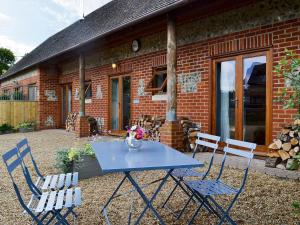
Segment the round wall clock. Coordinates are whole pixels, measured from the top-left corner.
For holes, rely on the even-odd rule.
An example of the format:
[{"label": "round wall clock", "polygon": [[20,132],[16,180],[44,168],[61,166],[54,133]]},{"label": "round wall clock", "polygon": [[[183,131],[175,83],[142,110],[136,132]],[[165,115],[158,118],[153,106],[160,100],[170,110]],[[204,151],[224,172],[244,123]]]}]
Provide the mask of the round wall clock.
[{"label": "round wall clock", "polygon": [[133,40],[132,44],[131,48],[132,46],[132,51],[135,52],[136,52],[140,50],[140,41],[136,39],[137,40]]}]

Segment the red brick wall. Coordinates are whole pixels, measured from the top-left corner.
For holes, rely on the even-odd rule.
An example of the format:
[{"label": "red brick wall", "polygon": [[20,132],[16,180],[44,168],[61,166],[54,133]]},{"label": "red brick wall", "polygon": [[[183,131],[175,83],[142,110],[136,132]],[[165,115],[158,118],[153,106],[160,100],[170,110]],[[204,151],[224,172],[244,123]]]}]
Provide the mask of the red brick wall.
[{"label": "red brick wall", "polygon": [[[201,124],[204,132],[209,132],[210,126],[210,112],[211,92],[210,88],[211,66],[211,55],[218,54],[237,54],[243,51],[251,50],[258,47],[265,47],[272,51],[272,67],[277,64],[280,59],[284,54],[284,49],[288,48],[295,51],[299,56],[300,52],[300,19],[295,19],[289,21],[234,33],[228,35],[178,47],[178,63],[177,74],[195,72],[201,72],[201,81],[197,88],[197,93],[182,93],[180,85],[178,83],[178,99],[177,103],[178,111],[178,116],[187,116],[192,120]],[[124,74],[129,74],[132,78],[132,101],[139,98],[139,104],[132,104],[132,120],[143,114],[158,115],[165,116],[165,101],[152,101],[150,92],[147,96],[142,97],[137,95],[137,91],[139,79],[145,79],[146,85],[152,77],[152,67],[165,64],[165,51],[159,51],[159,52],[147,54],[133,58],[124,60],[118,62],[118,68],[126,67],[131,69],[124,69]],[[68,83],[72,83],[73,87],[72,92],[72,111],[79,111],[79,101],[74,99],[76,87],[79,90],[79,83],[78,72],[65,75],[59,74],[47,76],[45,71],[41,70],[41,74],[37,82],[40,92],[40,116],[41,128],[46,128],[45,123],[48,116],[53,116],[57,128],[61,123],[61,93],[60,84]],[[92,80],[92,86],[93,94],[92,103],[86,105],[86,114],[96,117],[103,117],[105,120],[105,129],[109,129],[109,76],[115,74],[110,65],[102,66],[86,70],[86,80]],[[297,110],[283,110],[281,104],[273,102],[272,109],[272,125],[273,137],[277,134],[283,124],[291,122]],[[49,102],[45,96],[45,90],[54,89],[59,100],[54,102]],[[279,87],[283,87],[283,80],[273,76],[273,99]],[[98,85],[101,85],[103,95],[103,99],[96,99],[96,90]],[[224,43],[217,52],[213,51],[217,47],[219,43]],[[37,78],[21,81],[28,84]],[[240,48],[237,48],[235,40],[239,40]]]},{"label": "red brick wall", "polygon": [[[39,89],[39,109],[40,125],[40,129],[47,129],[56,128],[60,127],[61,123],[61,90],[59,84],[59,77],[58,73],[49,75],[44,69],[41,69],[39,79],[37,85],[38,83]],[[47,97],[45,94],[46,89],[47,90],[54,90],[56,94],[58,100],[54,101],[48,101]],[[54,123],[52,124],[46,124],[47,119],[50,119],[48,118],[52,118]]]},{"label": "red brick wall", "polygon": [[[245,40],[244,46],[237,50],[235,45],[228,45],[222,53],[229,53],[238,54],[239,51],[250,50],[254,48],[267,46],[272,52],[273,67],[284,54],[284,49],[288,48],[300,55],[300,19],[296,19],[285,22],[261,27],[236,33],[221,37],[179,47],[178,50],[178,63],[177,74],[200,71],[201,75],[201,81],[198,86],[198,93],[182,93],[178,83],[178,116],[187,116],[193,121],[201,123],[204,132],[209,132],[210,116],[210,104],[211,100],[210,83],[211,58],[210,57],[212,49],[218,43],[234,43],[233,40]],[[165,115],[165,101],[155,102],[151,100],[151,95],[141,97],[137,96],[138,83],[139,79],[145,79],[145,85],[151,79],[153,66],[157,66],[165,63],[165,51],[153,53],[125,60],[119,62],[117,66],[128,65],[132,68],[131,77],[132,75],[132,99],[139,99],[139,104],[132,104],[132,118],[137,118],[140,114],[161,115]],[[110,69],[110,65],[86,70],[87,80],[92,79],[93,97],[92,104],[86,104],[86,111],[88,115],[105,118],[105,128],[108,129],[109,116],[108,118],[109,104],[108,95],[109,75],[115,73]],[[291,122],[296,111],[294,110],[283,110],[281,105],[277,103],[273,103],[273,124],[273,137],[277,134],[283,124]],[[60,77],[60,83],[73,82],[73,96],[74,98],[75,89],[78,88],[78,72]],[[274,99],[278,88],[283,86],[283,80],[273,76],[273,87]],[[101,85],[103,95],[103,99],[96,99],[96,89],[97,85]],[[79,102],[73,99],[73,111],[79,111]],[[259,36],[266,37],[261,39]]]}]

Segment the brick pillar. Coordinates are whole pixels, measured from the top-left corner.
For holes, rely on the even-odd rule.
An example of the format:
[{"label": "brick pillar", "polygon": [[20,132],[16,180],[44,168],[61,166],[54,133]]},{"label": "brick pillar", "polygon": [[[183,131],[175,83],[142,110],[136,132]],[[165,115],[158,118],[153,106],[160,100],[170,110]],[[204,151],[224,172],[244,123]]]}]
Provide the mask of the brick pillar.
[{"label": "brick pillar", "polygon": [[160,142],[161,142],[171,147],[182,151],[184,150],[183,139],[183,130],[181,125],[179,121],[166,121],[160,129],[161,136],[160,137]]},{"label": "brick pillar", "polygon": [[88,119],[88,116],[84,116],[80,117],[81,116],[77,117],[75,127],[75,133],[77,137],[88,137],[90,134],[90,126],[87,119]]}]

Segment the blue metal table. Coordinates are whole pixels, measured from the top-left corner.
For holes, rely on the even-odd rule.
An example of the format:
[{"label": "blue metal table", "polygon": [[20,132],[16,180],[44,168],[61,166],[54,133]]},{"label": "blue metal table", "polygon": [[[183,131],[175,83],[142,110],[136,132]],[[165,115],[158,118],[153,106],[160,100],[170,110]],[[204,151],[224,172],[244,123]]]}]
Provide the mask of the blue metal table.
[{"label": "blue metal table", "polygon": [[[104,216],[108,224],[110,225],[106,211],[106,208],[116,195],[118,191],[126,179],[131,183],[146,205],[144,209],[134,224],[139,224],[145,213],[149,209],[153,212],[154,216],[158,219],[161,224],[165,224],[163,220],[157,211],[153,206],[152,203],[174,169],[183,168],[202,167],[204,164],[178,151],[158,142],[148,141],[144,141],[140,150],[136,152],[130,152],[126,143],[120,141],[116,142],[93,142],[91,143],[97,159],[103,172],[108,173],[123,172],[124,176],[112,195],[104,206],[101,212]],[[161,181],[153,196],[149,199],[144,193],[141,186],[136,181],[131,174],[134,171],[149,171],[152,170],[164,170],[168,173],[159,181]]]}]

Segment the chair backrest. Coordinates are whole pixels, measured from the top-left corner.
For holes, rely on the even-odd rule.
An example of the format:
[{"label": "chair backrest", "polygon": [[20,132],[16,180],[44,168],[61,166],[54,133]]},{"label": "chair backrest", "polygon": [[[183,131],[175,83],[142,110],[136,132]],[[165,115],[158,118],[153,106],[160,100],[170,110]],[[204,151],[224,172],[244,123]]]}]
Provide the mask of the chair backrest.
[{"label": "chair backrest", "polygon": [[[19,154],[18,148],[13,148],[2,155],[3,160],[6,166],[8,172],[10,176],[15,191],[19,202],[24,209],[28,214],[32,216],[32,218],[38,221],[37,218],[28,207],[25,203],[20,192],[18,187],[14,179],[14,172],[17,168],[21,168],[26,179],[28,185],[29,185],[26,177],[26,173],[24,169],[25,169],[22,163],[22,159]],[[31,191],[32,191],[31,187],[29,187]]]},{"label": "chair backrest", "polygon": [[256,144],[254,143],[242,141],[231,139],[227,139],[226,142],[226,147],[224,147],[223,152],[224,150],[224,155],[221,166],[218,178],[217,179],[218,181],[221,177],[224,169],[226,159],[227,159],[228,154],[234,155],[239,157],[246,158],[248,161],[246,168],[244,169],[244,173],[243,180],[241,185],[240,190],[244,187],[248,174],[249,169],[252,160],[254,156],[253,150],[254,151],[256,147]]},{"label": "chair backrest", "polygon": [[196,144],[193,154],[193,158],[195,157],[197,150],[199,146],[212,149],[213,150],[208,168],[204,175],[202,179],[205,179],[209,173],[213,164],[215,154],[218,148],[218,144],[220,140],[220,137],[218,136],[213,135],[204,133],[197,133],[197,137]]},{"label": "chair backrest", "polygon": [[14,170],[20,166],[21,168],[22,166],[22,159],[19,157],[18,153],[18,148],[13,148],[2,155],[2,157],[3,159],[9,174],[12,180],[13,181],[14,181],[13,174]]},{"label": "chair backrest", "polygon": [[28,141],[26,138],[17,143],[17,146],[19,153],[24,165],[26,166],[24,159],[28,154],[29,156],[34,168],[35,172],[40,178],[44,179],[43,175],[40,172],[34,159],[32,154],[31,149],[28,143]]}]

